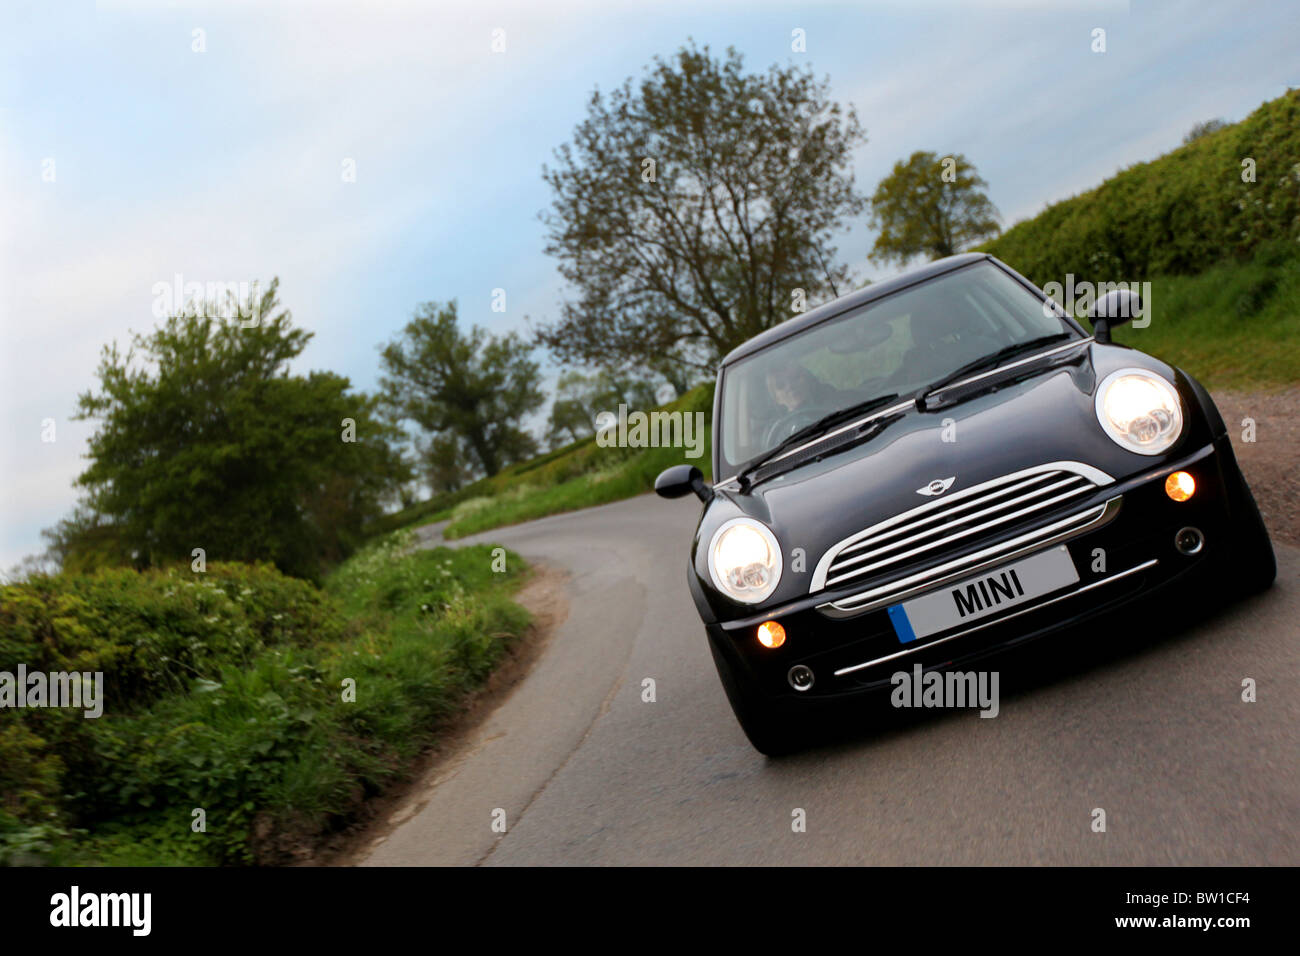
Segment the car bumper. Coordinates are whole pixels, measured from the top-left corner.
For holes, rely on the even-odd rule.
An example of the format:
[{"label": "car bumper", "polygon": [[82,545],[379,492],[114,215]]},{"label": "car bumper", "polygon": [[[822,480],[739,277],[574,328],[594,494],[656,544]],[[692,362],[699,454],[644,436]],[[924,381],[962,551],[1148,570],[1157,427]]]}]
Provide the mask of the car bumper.
[{"label": "car bumper", "polygon": [[[1231,554],[1232,505],[1240,475],[1226,435],[1199,450],[1101,490],[1095,502],[1116,501],[1114,516],[1051,545],[1066,547],[1079,578],[1075,584],[1000,612],[905,643],[900,640],[885,606],[847,617],[827,604],[773,609],[756,618],[708,625],[709,636],[763,697],[798,702],[855,696],[890,688],[892,675],[901,670],[950,668],[1030,641],[1075,629],[1104,615],[1183,606],[1188,597],[1213,599],[1222,588],[1222,571]],[[1185,502],[1175,502],[1165,493],[1165,478],[1179,469],[1193,474],[1197,492]],[[783,624],[788,639],[780,649],[764,649],[756,639],[756,622],[773,619]],[[1205,541],[1196,554],[1183,554],[1173,543],[1180,529],[1198,528]],[[798,665],[812,670],[813,686],[798,692],[790,683],[790,671]],[[1087,660],[1093,642],[1075,638],[1063,651]]]}]

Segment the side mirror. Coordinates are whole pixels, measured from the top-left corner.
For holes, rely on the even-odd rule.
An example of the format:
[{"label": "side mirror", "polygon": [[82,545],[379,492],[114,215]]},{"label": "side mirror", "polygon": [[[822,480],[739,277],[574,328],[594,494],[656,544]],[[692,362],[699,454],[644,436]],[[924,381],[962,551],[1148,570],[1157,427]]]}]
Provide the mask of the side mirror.
[{"label": "side mirror", "polygon": [[1137,294],[1127,289],[1118,289],[1110,292],[1096,300],[1088,313],[1096,341],[1108,344],[1111,340],[1111,328],[1128,322],[1142,314],[1141,300]]},{"label": "side mirror", "polygon": [[668,499],[678,498],[692,492],[704,502],[708,502],[713,496],[712,490],[705,482],[699,467],[683,464],[671,467],[665,470],[656,478],[654,487],[657,494]]}]

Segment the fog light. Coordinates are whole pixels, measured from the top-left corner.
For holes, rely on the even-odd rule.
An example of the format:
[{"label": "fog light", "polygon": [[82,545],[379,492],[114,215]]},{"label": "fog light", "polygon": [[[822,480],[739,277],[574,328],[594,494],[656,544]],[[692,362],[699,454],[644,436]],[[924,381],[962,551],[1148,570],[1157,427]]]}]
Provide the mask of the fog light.
[{"label": "fog light", "polygon": [[814,683],[814,675],[812,670],[805,665],[800,664],[791,668],[788,674],[788,680],[791,686],[797,691],[806,691],[811,689]]},{"label": "fog light", "polygon": [[767,621],[758,626],[757,635],[759,642],[765,647],[772,649],[778,648],[784,644],[786,637],[785,629],[780,623],[773,621]]},{"label": "fog light", "polygon": [[1165,483],[1165,491],[1170,498],[1177,502],[1182,502],[1191,498],[1195,490],[1195,482],[1192,476],[1186,471],[1176,471],[1168,476]]},{"label": "fog light", "polygon": [[1202,550],[1204,543],[1204,535],[1199,529],[1192,527],[1184,527],[1175,534],[1175,548],[1184,555],[1194,555]]}]

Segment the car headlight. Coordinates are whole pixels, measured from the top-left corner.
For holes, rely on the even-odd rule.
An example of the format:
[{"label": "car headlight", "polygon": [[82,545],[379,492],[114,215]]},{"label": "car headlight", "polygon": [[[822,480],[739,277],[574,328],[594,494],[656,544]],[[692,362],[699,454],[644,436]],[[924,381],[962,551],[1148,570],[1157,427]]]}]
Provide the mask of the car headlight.
[{"label": "car headlight", "polygon": [[716,588],[733,600],[747,604],[758,603],[770,596],[778,584],[782,569],[782,555],[774,535],[764,524],[749,518],[734,518],[721,525],[712,537],[708,552],[708,564],[712,581]]},{"label": "car headlight", "polygon": [[1097,389],[1095,403],[1097,417],[1103,429],[1120,446],[1141,455],[1157,455],[1169,449],[1178,439],[1184,426],[1179,398],[1172,385],[1159,375],[1142,369],[1128,368],[1108,374]]}]

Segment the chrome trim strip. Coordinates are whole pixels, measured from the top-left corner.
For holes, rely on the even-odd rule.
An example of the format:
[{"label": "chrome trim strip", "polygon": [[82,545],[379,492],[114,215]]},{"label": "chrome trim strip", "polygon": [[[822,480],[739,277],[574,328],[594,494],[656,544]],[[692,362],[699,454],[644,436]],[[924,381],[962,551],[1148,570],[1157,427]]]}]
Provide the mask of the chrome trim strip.
[{"label": "chrome trim strip", "polygon": [[815,569],[809,588],[809,594],[822,590],[831,565],[837,556],[851,545],[901,523],[912,521],[918,517],[949,506],[954,502],[1048,471],[1066,471],[1081,475],[1097,486],[1113,484],[1115,479],[1106,473],[1090,465],[1072,460],[1063,460],[1042,464],[1000,476],[925,503],[879,522],[841,540],[826,550]]},{"label": "chrome trim strip", "polygon": [[1110,522],[1119,512],[1123,497],[1117,496],[1104,503],[1074,514],[1015,538],[853,595],[815,606],[826,616],[840,618],[856,616],[884,605],[891,604],[1020,556],[1066,540]]},{"label": "chrome trim strip", "polygon": [[912,647],[869,661],[837,670],[832,675],[838,677],[943,643],[995,624],[1001,623],[1031,611],[1035,611],[1050,605],[1128,576],[1158,564],[1158,559],[1151,559],[1136,566],[1047,600],[1021,609],[1009,614],[989,620],[983,623],[916,647]]},{"label": "chrome trim strip", "polygon": [[[859,566],[845,573],[839,573],[834,578],[828,577],[825,586],[830,587],[836,586],[841,582],[859,575],[935,549],[953,541],[986,531],[1008,521],[1012,521],[1031,513],[1078,496],[1080,492],[1076,489],[1032,504],[979,525],[954,533],[940,540],[889,557],[871,564]],[[860,557],[871,557],[870,552]]]}]

